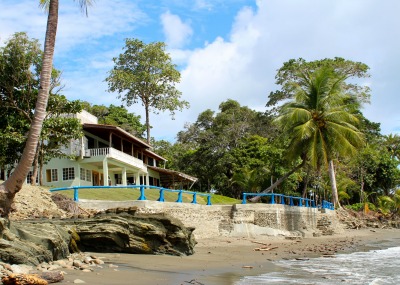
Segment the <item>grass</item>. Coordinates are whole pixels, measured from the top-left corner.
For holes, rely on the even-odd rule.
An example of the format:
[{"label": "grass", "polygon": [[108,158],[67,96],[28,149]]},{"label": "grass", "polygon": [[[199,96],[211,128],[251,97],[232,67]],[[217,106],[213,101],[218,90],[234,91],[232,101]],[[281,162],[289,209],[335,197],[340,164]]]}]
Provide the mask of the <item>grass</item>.
[{"label": "grass", "polygon": [[[140,190],[136,188],[116,188],[106,189],[101,188],[97,189],[79,189],[79,199],[99,200],[120,201],[133,200],[137,200],[140,196]],[[241,203],[241,200],[239,200],[224,196],[220,195],[212,194],[211,202],[213,205],[218,204],[226,204],[230,205],[232,204]],[[156,201],[159,199],[159,189],[145,189],[145,196],[147,200]],[[166,202],[173,202],[177,201],[178,197],[178,193],[174,192],[164,191],[164,198]],[[183,203],[191,203],[193,199],[193,195],[191,194],[183,193],[182,198]],[[54,193],[59,193],[64,195],[70,198],[73,198],[73,190],[65,190],[61,191],[53,192]],[[198,204],[207,204],[207,197],[198,195],[196,199]]]}]

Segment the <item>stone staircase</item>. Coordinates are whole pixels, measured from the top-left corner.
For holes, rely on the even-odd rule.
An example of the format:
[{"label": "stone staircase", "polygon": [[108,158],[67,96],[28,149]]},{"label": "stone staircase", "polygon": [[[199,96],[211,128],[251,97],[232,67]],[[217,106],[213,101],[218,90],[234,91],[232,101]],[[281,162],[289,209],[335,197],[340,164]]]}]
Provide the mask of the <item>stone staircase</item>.
[{"label": "stone staircase", "polygon": [[335,232],[334,226],[329,216],[325,215],[322,212],[317,219],[317,221],[316,230],[313,235],[314,237],[323,236],[333,235]]}]

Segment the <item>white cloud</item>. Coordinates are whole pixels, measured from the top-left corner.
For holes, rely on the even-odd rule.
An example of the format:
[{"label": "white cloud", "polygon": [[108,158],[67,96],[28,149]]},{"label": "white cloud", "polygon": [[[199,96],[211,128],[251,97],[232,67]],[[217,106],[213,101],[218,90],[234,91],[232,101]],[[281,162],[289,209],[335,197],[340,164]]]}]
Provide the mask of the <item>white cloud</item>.
[{"label": "white cloud", "polygon": [[[171,56],[181,68],[182,79],[179,88],[183,93],[183,98],[191,103],[191,109],[176,113],[175,122],[167,114],[151,115],[152,134],[158,138],[173,138],[177,132],[183,128],[185,122],[194,122],[199,113],[209,108],[215,110],[221,102],[230,98],[237,100],[242,104],[261,111],[265,109],[268,94],[278,88],[274,85],[276,71],[288,59],[301,57],[310,60],[339,56],[351,60],[364,62],[371,67],[371,77],[368,81],[372,90],[371,105],[365,107],[364,113],[372,121],[381,122],[383,133],[400,131],[400,121],[398,88],[400,59],[400,20],[397,13],[400,9],[400,0],[342,0],[332,1],[310,0],[258,0],[255,8],[243,7],[232,21],[229,36],[221,35],[195,48],[187,49],[189,39],[198,42],[199,36],[193,31],[200,31],[207,23],[207,17],[217,15],[215,11],[222,9],[226,2],[221,0],[197,0],[197,2],[165,1],[162,8],[150,3],[151,8],[146,15],[135,3],[140,1],[117,0],[113,1],[98,1],[89,11],[89,19],[81,15],[77,3],[73,1],[60,1],[60,19],[55,58],[59,68],[63,69],[67,87],[66,96],[71,99],[79,98],[99,104],[115,103],[115,94],[106,93],[107,86],[104,80],[113,65],[111,59],[119,54],[123,45],[123,36],[136,37],[136,31],[141,28],[156,27],[160,18],[160,10],[177,8],[175,14],[168,12],[161,16],[161,20]],[[0,40],[4,41],[15,31],[28,31],[29,36],[43,40],[47,16],[38,8],[37,2],[29,0],[2,0],[0,4],[1,15],[0,20]],[[143,115],[142,106],[138,105],[129,109]],[[194,5],[200,9],[189,22],[184,20],[191,17]],[[182,6],[168,6],[173,2]],[[159,37],[161,31],[152,30]],[[149,38],[158,40],[152,33]],[[231,0],[240,4],[242,0]],[[209,8],[214,12],[208,13]]]},{"label": "white cloud", "polygon": [[[221,102],[230,98],[237,100],[242,104],[258,110],[265,110],[268,94],[278,88],[274,83],[275,72],[287,59],[303,57],[307,60],[314,60],[338,56],[351,60],[364,62],[371,67],[371,77],[368,81],[372,89],[372,104],[365,107],[364,113],[373,122],[382,122],[382,133],[399,132],[400,116],[398,109],[400,102],[396,85],[400,80],[397,70],[400,65],[400,32],[396,27],[400,26],[400,19],[396,14],[400,9],[400,2],[394,0],[390,1],[361,0],[328,2],[316,0],[300,1],[274,1],[258,0],[256,10],[245,7],[239,12],[233,24],[230,37],[226,40],[219,38],[201,48],[188,53],[187,65],[182,72],[182,82],[180,86],[184,99],[191,103],[191,109],[176,116],[177,121],[169,125],[176,125],[176,130],[180,130],[187,121],[194,122],[198,114],[208,108],[215,110]],[[165,126],[155,127],[153,133],[161,133],[169,127]]]},{"label": "white cloud", "polygon": [[162,14],[160,18],[162,23],[167,45],[172,48],[178,48],[184,46],[189,40],[193,33],[190,23],[183,23],[179,16],[172,14],[168,11]]}]

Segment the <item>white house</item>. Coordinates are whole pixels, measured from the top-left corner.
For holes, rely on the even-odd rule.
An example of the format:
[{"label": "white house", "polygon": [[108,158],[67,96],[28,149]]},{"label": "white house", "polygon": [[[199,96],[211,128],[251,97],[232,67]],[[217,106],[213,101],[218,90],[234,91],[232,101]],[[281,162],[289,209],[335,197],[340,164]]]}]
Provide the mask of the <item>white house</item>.
[{"label": "white house", "polygon": [[[134,185],[148,185],[161,186],[167,188],[190,188],[197,180],[197,178],[176,171],[165,169],[164,167],[166,159],[151,151],[151,146],[131,134],[120,128],[115,126],[98,124],[98,118],[85,111],[72,116],[77,118],[81,121],[84,135],[81,139],[72,141],[62,150],[67,154],[71,154],[76,158],[72,159],[53,159],[46,164],[43,168],[42,175],[42,181],[43,185],[54,187],[87,186]],[[28,175],[28,184],[30,181],[30,175]]]}]

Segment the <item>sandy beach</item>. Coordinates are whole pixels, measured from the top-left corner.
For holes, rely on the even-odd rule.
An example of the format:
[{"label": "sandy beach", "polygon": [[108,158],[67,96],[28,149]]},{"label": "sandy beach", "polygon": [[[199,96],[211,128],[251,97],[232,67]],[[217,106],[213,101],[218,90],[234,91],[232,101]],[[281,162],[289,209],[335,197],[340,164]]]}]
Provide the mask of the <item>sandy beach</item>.
[{"label": "sandy beach", "polygon": [[65,280],[61,284],[70,284],[81,280],[88,284],[131,284],[140,285],[144,284],[155,285],[199,284],[210,285],[215,284],[219,285],[232,284],[243,276],[256,275],[280,269],[271,261],[282,259],[296,259],[300,261],[304,259],[323,256],[331,258],[334,254],[400,246],[400,229],[364,229],[360,230],[347,230],[342,234],[338,234],[331,236],[314,237],[295,240],[278,237],[260,236],[256,238],[246,238],[222,237],[198,240],[194,255],[181,257],[169,256],[120,254],[112,253],[93,253],[106,263],[92,272],[66,271]]}]

